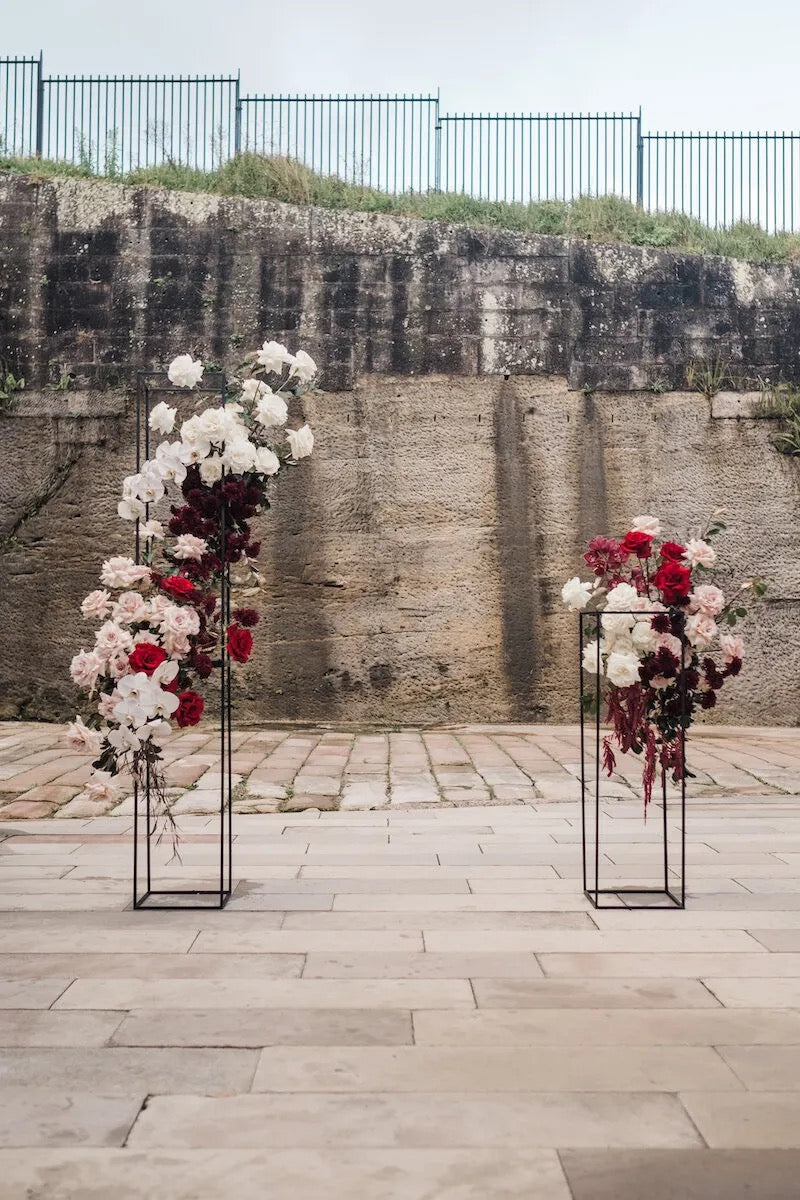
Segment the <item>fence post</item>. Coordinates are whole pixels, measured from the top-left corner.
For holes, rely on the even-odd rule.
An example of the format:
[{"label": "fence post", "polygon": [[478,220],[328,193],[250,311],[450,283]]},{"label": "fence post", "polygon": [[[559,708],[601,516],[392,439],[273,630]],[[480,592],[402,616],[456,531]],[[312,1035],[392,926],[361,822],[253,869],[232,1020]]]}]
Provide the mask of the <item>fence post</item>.
[{"label": "fence post", "polygon": [[636,203],[638,207],[642,208],[644,199],[644,146],[642,134],[642,110],[640,105],[636,124],[637,136],[636,186]]},{"label": "fence post", "polygon": [[437,192],[441,191],[441,133],[440,110],[440,89],[437,87],[437,95],[435,105],[434,155],[434,190]]},{"label": "fence post", "polygon": [[234,135],[234,153],[237,158],[241,151],[242,113],[242,106],[240,90],[240,68],[237,72],[235,88],[235,112]]},{"label": "fence post", "polygon": [[44,111],[44,89],[43,66],[43,52],[40,51],[37,67],[36,106],[36,135],[35,154],[37,158],[41,158],[43,151]]}]

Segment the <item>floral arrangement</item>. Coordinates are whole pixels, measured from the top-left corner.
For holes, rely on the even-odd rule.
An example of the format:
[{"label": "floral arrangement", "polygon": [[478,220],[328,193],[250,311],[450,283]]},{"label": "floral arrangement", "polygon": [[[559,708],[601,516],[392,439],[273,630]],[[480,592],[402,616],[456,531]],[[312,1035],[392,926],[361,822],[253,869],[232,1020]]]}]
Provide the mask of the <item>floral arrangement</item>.
[{"label": "floral arrangement", "polygon": [[[600,637],[583,645],[582,668],[597,676],[611,732],[603,740],[603,766],[610,777],[616,766],[615,750],[643,755],[644,806],[650,802],[657,769],[678,783],[688,773],[683,758],[683,732],[690,726],[698,709],[712,709],[725,682],[741,672],[745,648],[743,639],[733,629],[746,614],[741,594],[749,590],[760,596],[767,588],[759,578],[744,581],[734,600],[727,600],[720,588],[701,579],[717,562],[711,539],[726,527],[716,514],[701,533],[681,544],[673,540],[661,540],[661,523],[652,516],[638,516],[622,539],[599,536],[590,541],[584,559],[594,576],[588,584],[574,576],[562,588],[562,600],[573,611],[590,608],[599,613]],[[592,707],[595,696],[582,697],[583,706]]]},{"label": "floral arrangement", "polygon": [[[69,744],[97,755],[86,793],[93,799],[116,799],[118,775],[127,769],[141,785],[148,779],[158,814],[170,821],[161,751],[175,723],[180,729],[198,724],[204,711],[203,683],[222,662],[223,649],[231,661],[244,664],[250,656],[259,615],[254,608],[235,603],[229,617],[221,608],[220,581],[232,569],[233,596],[241,598],[257,593],[260,580],[256,564],[261,544],[253,539],[250,521],[269,505],[267,488],[280,469],[312,454],[314,440],[309,425],[289,429],[286,397],[311,391],[318,368],[303,349],[291,355],[284,345],[269,340],[246,359],[225,400],[177,423],[177,410],[162,400],[149,413],[150,430],[163,438],[139,472],[124,479],[117,511],[122,519],[136,523],[141,563],[124,556],[111,557],[101,565],[100,588],[87,595],[80,606],[84,619],[100,622],[92,646],[77,653],[70,664],[71,679],[97,706],[85,724],[80,716],[67,728]],[[166,373],[174,389],[194,389],[203,377],[203,364],[184,353],[173,360]],[[181,502],[172,504],[166,526],[150,516],[150,507],[166,498],[170,486],[181,491]]]}]

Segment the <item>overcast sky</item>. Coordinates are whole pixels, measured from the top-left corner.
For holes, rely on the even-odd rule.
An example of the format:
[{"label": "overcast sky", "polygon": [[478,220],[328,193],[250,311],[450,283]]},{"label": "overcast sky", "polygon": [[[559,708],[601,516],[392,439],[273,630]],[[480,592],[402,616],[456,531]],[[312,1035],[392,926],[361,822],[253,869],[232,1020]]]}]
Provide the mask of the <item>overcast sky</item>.
[{"label": "overcast sky", "polygon": [[443,111],[632,111],[642,104],[646,129],[800,129],[798,66],[800,7],[796,0],[502,0],[240,0],[29,0],[26,4],[5,0],[1,56],[44,52],[46,69],[53,73],[226,73],[241,68],[243,90],[257,92],[434,92],[440,88]]}]

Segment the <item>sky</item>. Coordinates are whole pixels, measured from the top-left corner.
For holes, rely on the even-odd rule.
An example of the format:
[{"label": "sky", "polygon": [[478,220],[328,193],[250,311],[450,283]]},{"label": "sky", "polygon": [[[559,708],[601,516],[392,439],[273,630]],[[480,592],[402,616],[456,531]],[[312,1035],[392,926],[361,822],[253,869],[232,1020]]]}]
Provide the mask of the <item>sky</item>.
[{"label": "sky", "polygon": [[660,0],[482,0],[195,0],[33,0],[28,4],[4,1],[0,57],[44,53],[46,73],[241,73],[243,91],[264,93],[395,92],[441,94],[442,112],[636,111],[642,105],[645,130],[799,129],[800,121],[797,56],[800,10],[796,0]]}]

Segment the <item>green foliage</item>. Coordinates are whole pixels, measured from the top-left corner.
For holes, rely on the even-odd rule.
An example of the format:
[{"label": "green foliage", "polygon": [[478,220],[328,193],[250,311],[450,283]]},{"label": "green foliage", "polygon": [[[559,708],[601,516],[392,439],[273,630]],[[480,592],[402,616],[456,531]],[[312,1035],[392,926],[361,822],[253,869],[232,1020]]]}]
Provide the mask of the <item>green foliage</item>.
[{"label": "green foliage", "polygon": [[693,360],[689,365],[686,372],[686,380],[689,387],[700,392],[710,400],[715,395],[726,387],[734,389],[739,385],[737,379],[732,375],[730,365],[719,357],[708,359]]},{"label": "green foliage", "polygon": [[712,230],[700,221],[680,213],[648,213],[626,200],[615,196],[583,196],[570,203],[550,200],[527,204],[480,200],[466,195],[439,192],[390,194],[315,172],[294,159],[245,152],[207,172],[172,161],[126,173],[120,169],[116,132],[108,137],[101,176],[94,171],[92,145],[81,145],[79,164],[0,155],[0,170],[29,173],[37,177],[107,178],[134,185],[256,198],[349,211],[388,213],[491,229],[507,229],[524,233],[562,235],[603,243],[659,247],[683,252],[721,255],[755,261],[789,262],[800,257],[800,234],[770,234],[756,225],[741,223],[725,230]]},{"label": "green foliage", "polygon": [[0,356],[0,414],[10,412],[15,408],[17,401],[17,393],[25,388],[25,380],[21,377],[16,377],[8,367],[4,359]]},{"label": "green foliage", "polygon": [[800,388],[787,383],[779,383],[773,386],[763,383],[760,407],[763,416],[777,418],[779,425],[772,438],[773,444],[780,453],[791,457],[800,456]]}]

